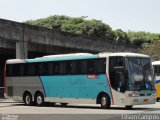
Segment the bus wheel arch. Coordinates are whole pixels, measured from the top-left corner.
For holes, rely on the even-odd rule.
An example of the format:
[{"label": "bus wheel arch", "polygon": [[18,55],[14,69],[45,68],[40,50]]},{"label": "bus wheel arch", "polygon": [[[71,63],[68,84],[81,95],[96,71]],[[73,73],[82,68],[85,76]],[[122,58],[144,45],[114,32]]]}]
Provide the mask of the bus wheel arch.
[{"label": "bus wheel arch", "polygon": [[99,104],[101,104],[101,107],[104,109],[110,108],[111,102],[111,100],[109,96],[106,92],[100,92],[97,97],[96,103]]},{"label": "bus wheel arch", "polygon": [[42,106],[44,103],[44,94],[40,91],[36,91],[34,95],[34,101],[37,106]]},{"label": "bus wheel arch", "polygon": [[29,106],[32,105],[33,101],[32,100],[32,95],[27,89],[23,94],[23,100],[25,104]]}]

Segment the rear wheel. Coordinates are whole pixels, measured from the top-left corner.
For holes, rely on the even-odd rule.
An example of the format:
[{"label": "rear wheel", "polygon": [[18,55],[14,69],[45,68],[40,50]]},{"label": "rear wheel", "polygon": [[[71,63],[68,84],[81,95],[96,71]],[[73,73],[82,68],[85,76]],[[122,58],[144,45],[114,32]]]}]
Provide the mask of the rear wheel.
[{"label": "rear wheel", "polygon": [[39,93],[37,93],[35,97],[35,104],[38,106],[42,106],[44,103],[44,98],[43,94]]},{"label": "rear wheel", "polygon": [[32,95],[28,93],[27,92],[24,96],[23,100],[25,104],[29,106],[32,105]]},{"label": "rear wheel", "polygon": [[157,98],[157,102],[159,102],[160,98]]},{"label": "rear wheel", "polygon": [[110,98],[105,94],[103,94],[100,100],[101,108],[106,109],[110,108],[111,103],[110,102]]}]

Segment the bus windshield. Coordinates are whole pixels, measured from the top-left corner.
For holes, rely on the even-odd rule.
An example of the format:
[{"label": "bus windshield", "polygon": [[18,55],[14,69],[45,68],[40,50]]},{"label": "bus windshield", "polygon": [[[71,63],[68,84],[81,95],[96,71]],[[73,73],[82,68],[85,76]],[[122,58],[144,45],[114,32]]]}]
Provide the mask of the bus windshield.
[{"label": "bus windshield", "polygon": [[154,89],[154,79],[151,63],[149,58],[132,57],[127,57],[129,58],[126,58],[127,67],[128,71],[128,90],[149,90]]}]

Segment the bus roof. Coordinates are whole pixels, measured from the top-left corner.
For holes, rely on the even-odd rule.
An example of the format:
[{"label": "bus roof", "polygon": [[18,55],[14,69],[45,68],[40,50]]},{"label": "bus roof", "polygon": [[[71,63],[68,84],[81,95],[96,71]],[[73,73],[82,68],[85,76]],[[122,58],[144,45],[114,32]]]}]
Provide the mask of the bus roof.
[{"label": "bus roof", "polygon": [[70,54],[63,54],[55,55],[51,55],[40,57],[43,58],[57,58],[64,57],[77,56],[83,56],[94,55],[90,53],[72,53]]},{"label": "bus roof", "polygon": [[7,62],[7,64],[14,63],[19,63],[32,62],[36,62],[51,61],[67,60],[80,59],[90,59],[99,57],[103,58],[101,57],[116,56],[123,56],[127,57],[125,56],[132,57],[148,57],[150,56],[136,53],[129,53],[125,52],[113,53],[102,52],[102,53],[95,54],[85,53],[78,53],[66,54],[52,55],[40,57],[32,59],[17,59],[7,60],[6,64]]},{"label": "bus roof", "polygon": [[7,64],[14,63],[24,63],[26,62],[22,59],[11,59],[6,61]]},{"label": "bus roof", "polygon": [[118,56],[131,57],[150,57],[150,56],[142,54],[136,53],[123,52],[111,53],[103,52],[105,53],[99,53],[99,56],[102,56],[100,57],[105,56],[103,57],[108,56]]},{"label": "bus roof", "polygon": [[160,65],[160,61],[154,61],[153,63],[152,61],[152,65]]}]

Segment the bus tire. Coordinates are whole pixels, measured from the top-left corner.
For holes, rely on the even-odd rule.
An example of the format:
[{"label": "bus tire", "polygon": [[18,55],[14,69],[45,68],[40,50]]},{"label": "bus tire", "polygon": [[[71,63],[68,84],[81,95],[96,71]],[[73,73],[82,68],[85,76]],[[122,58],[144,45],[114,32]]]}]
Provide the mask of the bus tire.
[{"label": "bus tire", "polygon": [[103,109],[107,109],[110,108],[111,103],[110,100],[109,96],[107,94],[103,94],[100,99],[101,108]]},{"label": "bus tire", "polygon": [[125,106],[125,108],[129,110],[132,109],[133,105],[129,105]]},{"label": "bus tire", "polygon": [[23,100],[26,106],[27,104],[28,106],[32,105],[32,95],[29,93],[25,93],[23,97]]},{"label": "bus tire", "polygon": [[41,106],[44,105],[44,97],[42,93],[37,93],[35,96],[35,103],[37,106]]},{"label": "bus tire", "polygon": [[61,106],[64,107],[68,105],[68,103],[61,103]]}]

